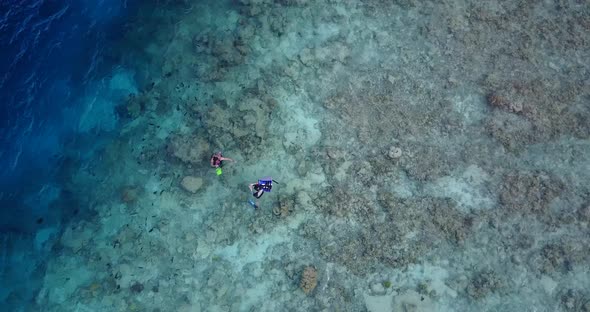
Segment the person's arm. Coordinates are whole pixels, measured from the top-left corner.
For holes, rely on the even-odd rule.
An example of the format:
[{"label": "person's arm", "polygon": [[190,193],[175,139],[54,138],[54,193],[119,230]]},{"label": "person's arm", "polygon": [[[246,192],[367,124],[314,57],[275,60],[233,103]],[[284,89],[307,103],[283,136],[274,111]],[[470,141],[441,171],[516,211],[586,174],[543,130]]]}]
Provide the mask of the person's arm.
[{"label": "person's arm", "polygon": [[249,185],[249,188],[252,193],[253,191],[253,189],[254,183],[253,183]]},{"label": "person's arm", "polygon": [[220,159],[223,161],[227,160],[230,161],[234,162],[236,161],[230,158],[222,157]]}]

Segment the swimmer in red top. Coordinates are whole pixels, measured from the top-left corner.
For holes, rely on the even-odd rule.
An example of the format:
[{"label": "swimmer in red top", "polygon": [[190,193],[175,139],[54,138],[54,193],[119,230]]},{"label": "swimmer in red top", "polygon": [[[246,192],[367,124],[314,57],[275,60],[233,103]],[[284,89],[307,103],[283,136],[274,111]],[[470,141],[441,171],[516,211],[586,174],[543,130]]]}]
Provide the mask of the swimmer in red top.
[{"label": "swimmer in red top", "polygon": [[228,158],[222,156],[222,151],[215,153],[211,156],[210,163],[212,167],[217,168],[222,167],[223,163],[222,162],[227,160],[228,161],[235,162],[235,160]]}]

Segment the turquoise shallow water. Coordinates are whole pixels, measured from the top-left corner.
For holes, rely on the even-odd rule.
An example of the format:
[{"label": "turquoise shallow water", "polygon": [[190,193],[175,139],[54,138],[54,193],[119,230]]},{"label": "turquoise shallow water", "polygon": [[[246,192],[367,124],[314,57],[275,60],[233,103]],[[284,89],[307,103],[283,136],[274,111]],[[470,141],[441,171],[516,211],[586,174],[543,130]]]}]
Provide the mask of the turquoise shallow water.
[{"label": "turquoise shallow water", "polygon": [[[590,219],[589,183],[590,143],[588,66],[590,6],[572,0],[556,3],[373,1],[291,1],[243,0],[239,1],[155,1],[135,6],[119,31],[105,33],[111,43],[101,54],[109,63],[91,83],[99,91],[81,96],[76,110],[66,110],[78,125],[67,143],[59,144],[59,165],[53,165],[51,185],[30,187],[20,200],[35,208],[42,204],[57,221],[50,227],[51,216],[32,226],[33,230],[2,236],[3,280],[36,281],[28,284],[3,283],[1,299],[18,311],[590,311],[588,223]],[[273,177],[273,189],[256,200],[248,187],[264,177]],[[220,176],[210,164],[210,156],[220,150],[226,158]],[[26,269],[12,269],[22,259],[34,259]]]}]

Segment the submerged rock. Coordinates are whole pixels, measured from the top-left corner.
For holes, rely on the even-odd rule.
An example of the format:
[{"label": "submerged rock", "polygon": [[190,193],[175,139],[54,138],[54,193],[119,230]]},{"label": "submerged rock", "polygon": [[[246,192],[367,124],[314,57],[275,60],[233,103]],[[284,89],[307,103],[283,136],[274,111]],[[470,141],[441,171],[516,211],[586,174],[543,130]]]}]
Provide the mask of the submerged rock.
[{"label": "submerged rock", "polygon": [[196,193],[202,186],[203,182],[201,178],[199,178],[191,176],[188,176],[184,177],[181,183],[182,187],[187,191],[192,193]]},{"label": "submerged rock", "polygon": [[127,186],[127,187],[122,188],[120,196],[122,202],[126,203],[128,204],[133,203],[137,200],[138,196],[138,192],[136,188]]},{"label": "submerged rock", "polygon": [[144,285],[143,284],[139,282],[136,282],[132,284],[130,288],[131,292],[137,294],[141,293],[144,289]]}]

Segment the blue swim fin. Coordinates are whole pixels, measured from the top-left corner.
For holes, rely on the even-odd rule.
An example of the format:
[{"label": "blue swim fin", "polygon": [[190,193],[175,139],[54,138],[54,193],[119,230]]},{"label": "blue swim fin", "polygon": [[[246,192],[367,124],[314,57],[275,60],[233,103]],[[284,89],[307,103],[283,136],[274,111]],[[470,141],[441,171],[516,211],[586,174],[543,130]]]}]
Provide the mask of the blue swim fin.
[{"label": "blue swim fin", "polygon": [[258,207],[254,201],[250,199],[248,201],[250,205],[254,207],[256,210]]}]

